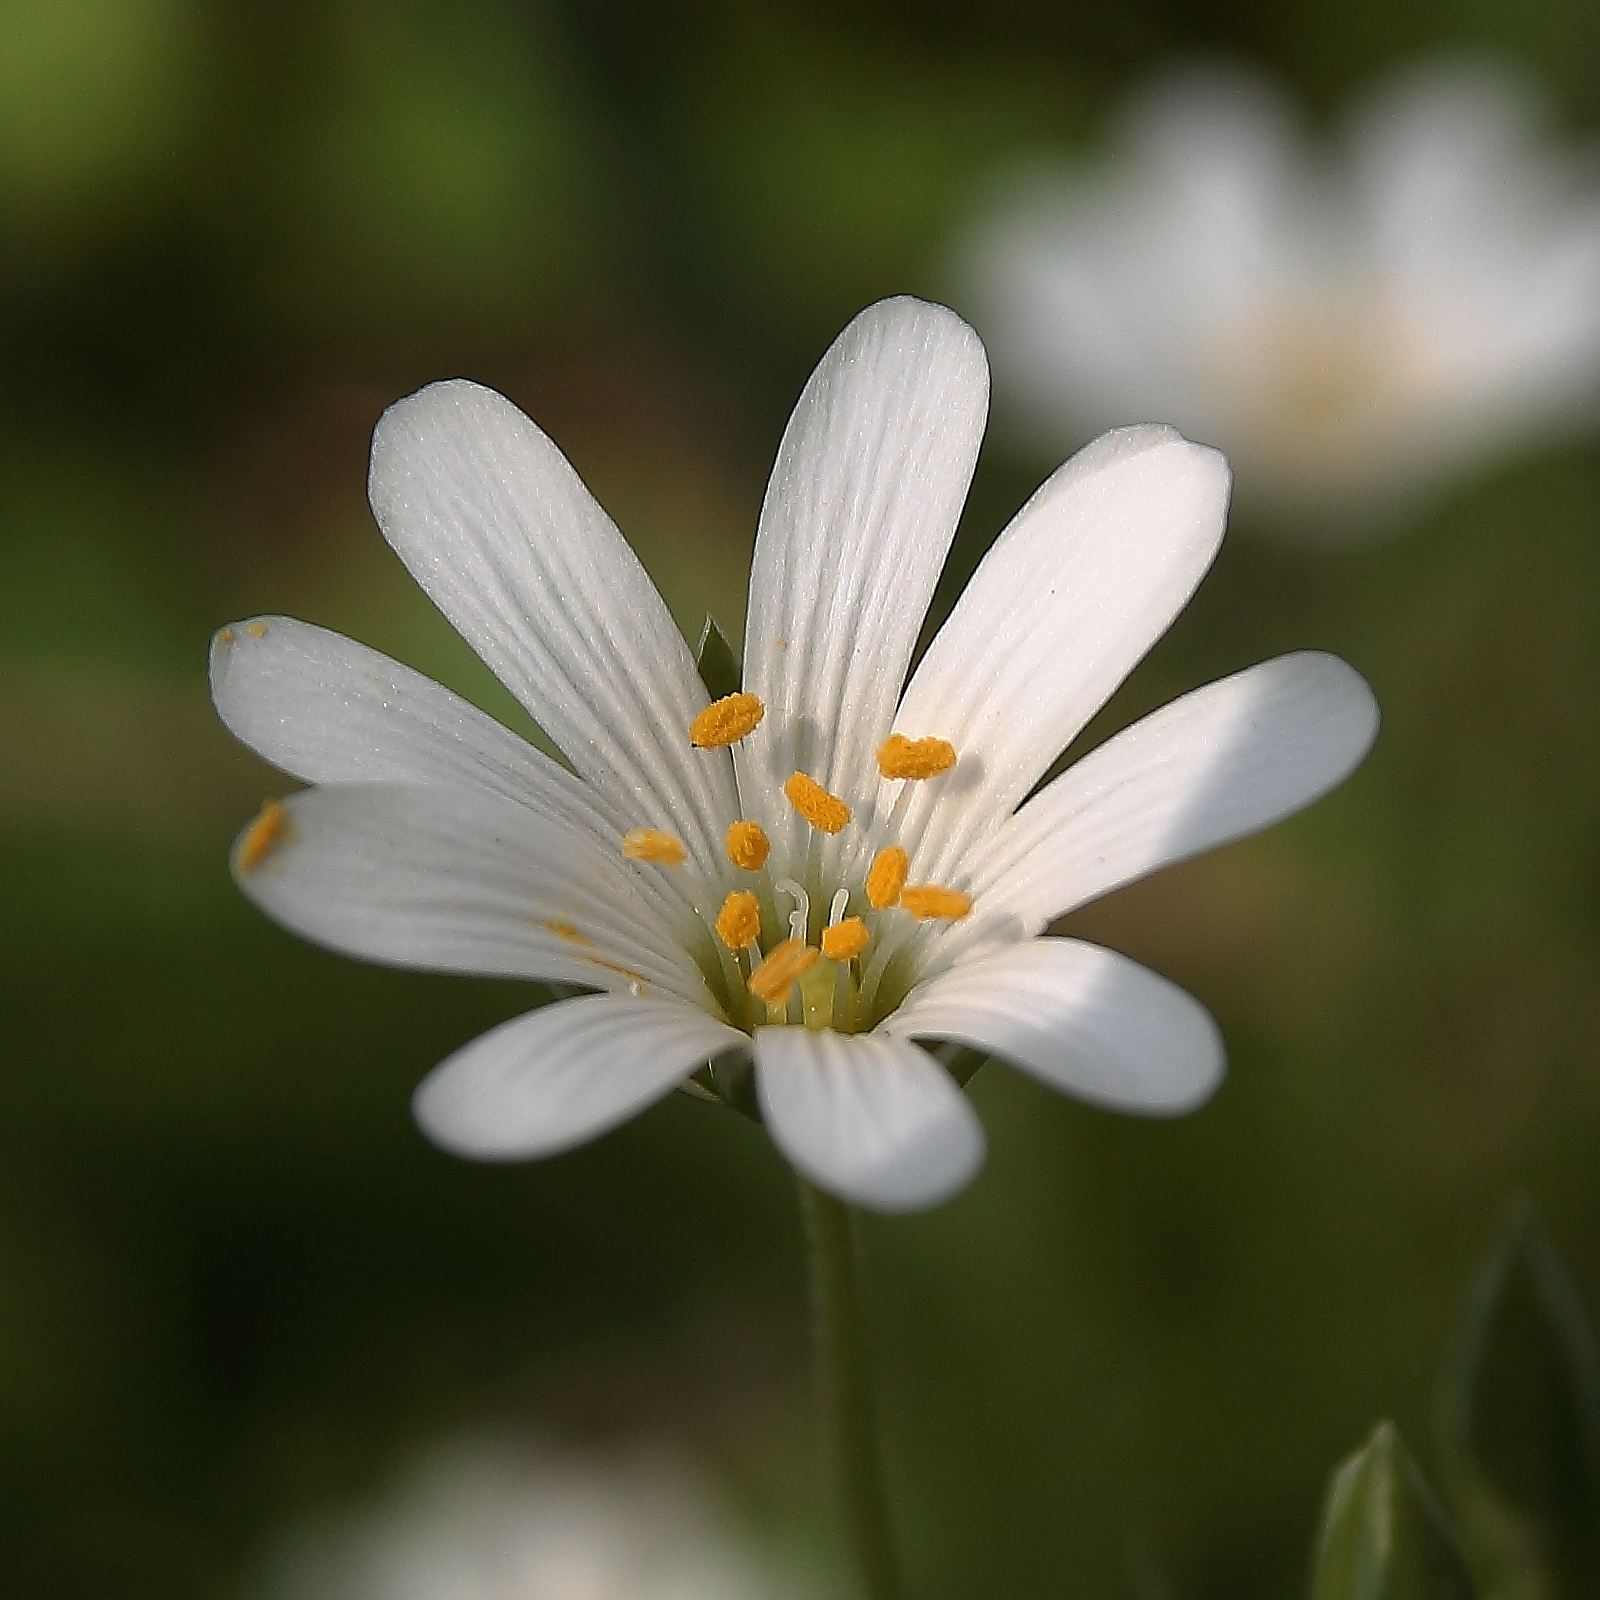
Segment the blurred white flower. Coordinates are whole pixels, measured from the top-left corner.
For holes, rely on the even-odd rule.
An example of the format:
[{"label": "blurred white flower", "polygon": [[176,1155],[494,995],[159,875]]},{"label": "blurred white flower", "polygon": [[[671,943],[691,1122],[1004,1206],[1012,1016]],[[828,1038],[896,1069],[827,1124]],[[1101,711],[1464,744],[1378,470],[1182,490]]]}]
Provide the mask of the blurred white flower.
[{"label": "blurred white flower", "polygon": [[1105,161],[1080,172],[1038,171],[1015,179],[983,210],[962,251],[959,269],[994,358],[998,393],[1020,429],[1056,448],[1133,419],[1159,418],[1229,454],[1242,504],[1324,537],[1383,526],[1417,497],[1527,438],[1590,426],[1600,391],[1600,186],[1588,161],[1544,142],[1537,99],[1523,81],[1486,64],[1436,63],[1400,76],[1355,109],[1334,152],[1312,151],[1279,91],[1242,69],[1187,68],[1155,81],[1127,108]]},{"label": "blurred white flower", "polygon": [[269,1554],[250,1600],[819,1600],[817,1583],[762,1558],[729,1527],[697,1480],[668,1462],[641,1458],[624,1463],[527,1453],[505,1445],[464,1443],[420,1463],[390,1498],[366,1510],[307,1524],[288,1533]]},{"label": "blurred white flower", "polygon": [[742,689],[713,700],[677,627],[638,560],[553,444],[505,398],[463,380],[432,385],[388,410],[375,435],[369,491],[379,524],[412,573],[572,762],[563,768],[446,690],[355,642],[285,617],[224,628],[212,647],[212,697],[233,733],[312,788],[267,806],[235,845],[234,872],[247,895],[291,929],[347,953],[414,967],[562,981],[602,991],[548,1005],[493,1029],[434,1069],[413,1102],[423,1130],[446,1148],[477,1159],[523,1159],[569,1148],[631,1117],[713,1057],[753,1060],[755,1091],[773,1141],[808,1180],[852,1202],[894,1212],[935,1204],[972,1177],[985,1147],[973,1106],[919,1039],[959,1041],[1013,1063],[1053,1086],[1119,1110],[1174,1114],[1204,1100],[1224,1070],[1219,1030],[1199,1002],[1137,963],[1082,941],[1039,937],[1051,919],[1126,882],[1287,816],[1338,783],[1365,754],[1378,720],[1367,685],[1338,658],[1310,652],[1278,657],[1194,692],[1122,732],[1035,794],[1041,778],[1186,603],[1221,544],[1229,486],[1224,460],[1161,426],[1108,433],[1053,474],[1001,535],[913,672],[906,671],[966,494],[987,413],[987,362],[973,331],[945,308],[903,298],[868,308],[837,339],[807,386],[781,444],[755,542]]}]

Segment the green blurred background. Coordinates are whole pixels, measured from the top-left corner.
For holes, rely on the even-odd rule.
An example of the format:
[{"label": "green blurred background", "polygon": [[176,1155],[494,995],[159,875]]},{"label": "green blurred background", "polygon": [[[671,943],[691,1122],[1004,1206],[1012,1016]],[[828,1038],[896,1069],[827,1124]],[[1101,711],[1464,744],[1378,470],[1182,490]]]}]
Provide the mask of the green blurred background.
[{"label": "green blurred background", "polygon": [[[363,503],[366,439],[382,406],[431,378],[464,373],[508,392],[555,437],[639,549],[687,631],[708,608],[733,629],[764,477],[790,404],[825,343],[870,299],[904,290],[949,297],[941,262],[987,173],[1025,152],[1083,148],[1128,86],[1175,55],[1223,48],[1279,71],[1322,117],[1379,70],[1447,45],[1494,49],[1543,80],[1571,134],[1600,123],[1600,10],[1579,0],[1358,0],[1330,11],[1230,0],[751,3],[0,0],[0,1242],[0,1584],[20,1596],[226,1597],[285,1519],[364,1492],[440,1434],[492,1425],[591,1446],[656,1439],[703,1464],[755,1526],[823,1546],[831,1535],[809,1424],[798,1229],[790,1177],[754,1128],[680,1096],[584,1151],[509,1171],[462,1166],[426,1147],[407,1120],[410,1087],[448,1049],[523,1005],[516,986],[395,974],[327,956],[268,925],[231,887],[226,846],[263,795],[286,788],[214,723],[203,687],[207,635],[236,616],[283,610],[356,635],[511,716],[505,698],[387,554]],[[1131,889],[1071,920],[1191,987],[1225,1025],[1232,1075],[1204,1112],[1168,1126],[1096,1113],[991,1066],[973,1082],[992,1148],[980,1180],[945,1209],[869,1227],[893,1491],[916,1595],[1248,1600],[1299,1594],[1325,1473],[1387,1413],[1428,1461],[1433,1380],[1505,1196],[1532,1193],[1591,1299],[1600,1288],[1600,452],[1582,444],[1467,482],[1401,538],[1325,554],[1235,534],[1200,598],[1113,704],[1102,730],[1198,682],[1290,646],[1337,649],[1370,676],[1387,716],[1378,749],[1351,784],[1292,824]],[[990,442],[941,603],[1046,469]]]}]

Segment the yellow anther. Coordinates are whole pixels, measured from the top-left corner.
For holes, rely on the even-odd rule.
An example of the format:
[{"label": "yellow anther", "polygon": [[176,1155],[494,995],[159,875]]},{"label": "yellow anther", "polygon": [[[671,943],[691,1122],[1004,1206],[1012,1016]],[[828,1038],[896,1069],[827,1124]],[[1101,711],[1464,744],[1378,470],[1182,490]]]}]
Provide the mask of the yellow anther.
[{"label": "yellow anther", "polygon": [[930,884],[906,887],[902,890],[899,901],[900,907],[918,919],[934,919],[957,920],[968,915],[972,904],[971,897],[963,891]]},{"label": "yellow anther", "polygon": [[216,634],[216,639],[219,644],[228,645],[232,644],[235,639],[234,630],[230,627],[224,627]]},{"label": "yellow anther", "polygon": [[905,884],[909,868],[909,859],[906,851],[898,845],[890,845],[879,851],[870,866],[865,883],[865,891],[870,905],[875,909],[883,909],[897,905]]},{"label": "yellow anther", "polygon": [[234,866],[238,873],[247,874],[257,869],[273,850],[290,836],[292,824],[288,811],[279,801],[269,798],[264,801],[259,812],[242,833],[235,849]]},{"label": "yellow anther", "polygon": [[731,745],[746,736],[760,723],[766,711],[762,701],[753,693],[737,692],[712,702],[696,715],[689,726],[688,735],[691,744],[705,748],[718,748]]},{"label": "yellow anther", "polygon": [[804,773],[796,771],[784,783],[784,793],[792,805],[811,826],[824,833],[838,834],[850,820],[851,812],[847,804]]},{"label": "yellow anther", "polygon": [[935,737],[926,737],[913,740],[899,733],[892,733],[877,750],[877,762],[881,775],[886,779],[928,779],[945,772],[955,764],[957,752],[949,741]]},{"label": "yellow anther", "polygon": [[265,637],[268,630],[267,625],[264,621],[257,620],[247,624],[246,631],[254,638],[259,639]]},{"label": "yellow anther", "polygon": [[749,978],[748,987],[758,998],[769,1004],[786,1004],[794,983],[821,960],[819,951],[795,938],[790,938],[775,946],[764,958]]},{"label": "yellow anther", "polygon": [[671,834],[654,828],[632,829],[621,838],[621,854],[628,859],[666,865],[677,865],[684,861],[687,853],[681,841]]},{"label": "yellow anther", "polygon": [[760,912],[756,896],[749,891],[735,890],[727,895],[715,922],[715,930],[720,940],[731,949],[742,949],[757,940],[760,930]]},{"label": "yellow anther", "polygon": [[764,865],[770,852],[770,840],[760,824],[752,820],[739,820],[730,825],[725,836],[726,851],[732,863],[743,870],[757,871]]},{"label": "yellow anther", "polygon": [[821,937],[822,954],[832,960],[842,962],[852,960],[862,953],[869,941],[869,932],[860,917],[848,917],[824,930]]}]

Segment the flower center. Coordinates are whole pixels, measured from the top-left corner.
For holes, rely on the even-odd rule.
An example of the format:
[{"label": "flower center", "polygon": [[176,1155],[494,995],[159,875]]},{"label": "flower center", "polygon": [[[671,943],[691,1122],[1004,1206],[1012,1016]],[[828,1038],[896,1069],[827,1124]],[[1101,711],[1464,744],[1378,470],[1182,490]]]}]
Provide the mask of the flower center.
[{"label": "flower center", "polygon": [[[853,1032],[869,1028],[896,1003],[906,984],[892,976],[898,958],[907,956],[922,923],[963,918],[972,909],[970,895],[950,885],[909,883],[910,853],[890,836],[904,810],[907,789],[886,814],[863,825],[847,802],[808,773],[795,770],[782,785],[783,797],[814,834],[832,837],[864,826],[875,849],[861,881],[835,884],[827,900],[827,916],[812,937],[812,893],[792,879],[768,874],[771,840],[760,819],[734,818],[723,835],[726,857],[747,885],[709,893],[690,865],[683,841],[661,829],[640,826],[621,837],[621,855],[647,868],[679,873],[689,900],[709,935],[699,962],[729,1021],[742,1028],[788,1023]],[[957,754],[951,742],[939,737],[911,737],[895,731],[877,750],[878,777],[905,785],[933,780],[956,766]],[[714,752],[757,734],[766,709],[757,695],[741,691],[712,702],[693,719],[686,733],[692,746]]]}]

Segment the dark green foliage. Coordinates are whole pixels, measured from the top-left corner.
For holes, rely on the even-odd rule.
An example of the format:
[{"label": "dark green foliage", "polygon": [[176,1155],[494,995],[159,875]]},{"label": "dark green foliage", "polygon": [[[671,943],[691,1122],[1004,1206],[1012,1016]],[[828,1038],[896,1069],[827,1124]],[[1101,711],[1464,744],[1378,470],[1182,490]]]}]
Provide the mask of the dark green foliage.
[{"label": "dark green foliage", "polygon": [[1524,1571],[1556,1597],[1600,1595],[1600,1351],[1583,1300],[1530,1202],[1513,1205],[1494,1249],[1482,1269],[1442,1391],[1441,1420],[1446,1459],[1478,1558],[1489,1573]]}]

